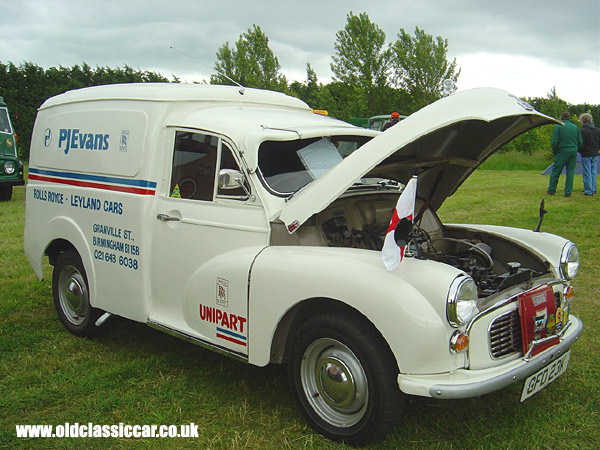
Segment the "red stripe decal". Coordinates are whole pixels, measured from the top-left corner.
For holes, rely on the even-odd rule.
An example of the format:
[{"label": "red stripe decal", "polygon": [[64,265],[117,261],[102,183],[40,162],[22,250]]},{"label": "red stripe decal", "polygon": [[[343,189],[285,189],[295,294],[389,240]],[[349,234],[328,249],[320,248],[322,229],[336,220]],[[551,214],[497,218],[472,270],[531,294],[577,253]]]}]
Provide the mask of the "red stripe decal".
[{"label": "red stripe decal", "polygon": [[245,346],[247,345],[246,342],[241,341],[229,336],[218,333],[216,334],[217,338],[221,338],[229,341],[239,345]]},{"label": "red stripe decal", "polygon": [[150,189],[139,188],[123,186],[102,184],[77,180],[59,179],[32,174],[28,174],[28,179],[34,180],[43,181],[75,186],[93,188],[105,190],[114,191],[144,195],[155,195],[155,191]]}]

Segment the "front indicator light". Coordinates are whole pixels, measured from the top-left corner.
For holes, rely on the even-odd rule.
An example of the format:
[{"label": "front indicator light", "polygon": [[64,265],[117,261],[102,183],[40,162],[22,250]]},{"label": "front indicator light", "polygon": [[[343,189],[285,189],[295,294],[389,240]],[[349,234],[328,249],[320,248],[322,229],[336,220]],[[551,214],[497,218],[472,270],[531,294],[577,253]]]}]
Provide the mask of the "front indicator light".
[{"label": "front indicator light", "polygon": [[452,336],[450,340],[450,348],[451,352],[458,354],[464,352],[468,348],[469,344],[469,336],[464,333],[459,331],[455,331]]},{"label": "front indicator light", "polygon": [[570,299],[574,296],[574,289],[572,286],[568,286],[565,291],[564,294],[565,298]]}]

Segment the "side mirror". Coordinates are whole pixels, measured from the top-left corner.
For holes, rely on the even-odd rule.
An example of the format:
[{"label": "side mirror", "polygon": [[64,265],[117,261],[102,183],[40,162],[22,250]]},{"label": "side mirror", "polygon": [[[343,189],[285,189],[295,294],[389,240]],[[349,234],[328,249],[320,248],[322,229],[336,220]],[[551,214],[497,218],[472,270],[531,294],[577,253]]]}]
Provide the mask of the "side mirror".
[{"label": "side mirror", "polygon": [[244,188],[244,176],[240,171],[232,169],[221,169],[219,173],[218,182],[219,188],[225,190],[231,190],[235,189]]},{"label": "side mirror", "polygon": [[539,232],[541,227],[542,222],[545,214],[549,212],[546,210],[545,209],[545,204],[544,199],[542,199],[540,204],[539,213],[539,219],[538,224],[534,232]]},{"label": "side mirror", "polygon": [[249,200],[253,202],[255,201],[255,196],[251,194],[245,182],[244,176],[242,172],[234,169],[221,169],[219,172],[218,181],[218,185],[219,189],[225,190],[229,190],[242,189],[246,195]]}]

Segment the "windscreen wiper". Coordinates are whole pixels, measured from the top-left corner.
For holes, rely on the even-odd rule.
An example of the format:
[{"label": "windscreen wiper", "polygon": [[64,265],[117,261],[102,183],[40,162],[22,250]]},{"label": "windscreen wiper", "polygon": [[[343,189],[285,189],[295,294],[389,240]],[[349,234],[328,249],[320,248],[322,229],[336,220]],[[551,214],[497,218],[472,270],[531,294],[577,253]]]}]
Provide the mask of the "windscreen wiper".
[{"label": "windscreen wiper", "polygon": [[401,184],[397,181],[388,179],[374,178],[362,178],[355,183],[347,190],[383,190],[381,189],[390,190],[399,190]]}]

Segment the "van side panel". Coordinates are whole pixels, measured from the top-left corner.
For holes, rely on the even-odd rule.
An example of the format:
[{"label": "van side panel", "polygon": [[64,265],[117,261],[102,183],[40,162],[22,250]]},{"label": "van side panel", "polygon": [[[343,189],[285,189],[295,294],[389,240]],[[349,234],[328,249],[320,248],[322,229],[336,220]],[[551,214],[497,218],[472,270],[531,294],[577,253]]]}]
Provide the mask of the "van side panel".
[{"label": "van side panel", "polygon": [[149,284],[150,231],[148,226],[158,182],[157,172],[162,158],[162,148],[157,147],[163,136],[163,119],[168,105],[155,102],[113,101],[90,101],[59,105],[39,110],[32,138],[31,155],[26,201],[25,251],[37,275],[42,276],[41,262],[48,247],[58,239],[69,242],[81,256],[87,273],[92,305],[103,310],[137,321],[146,322],[151,302]]},{"label": "van side panel", "polygon": [[[36,167],[119,176],[133,177],[139,173],[141,167],[145,136],[148,120],[146,111],[134,110],[114,110],[95,108],[84,108],[81,103],[40,112],[44,115],[44,129],[35,130],[41,135],[42,151],[31,153],[31,164]],[[54,113],[54,109],[61,111]]]}]

